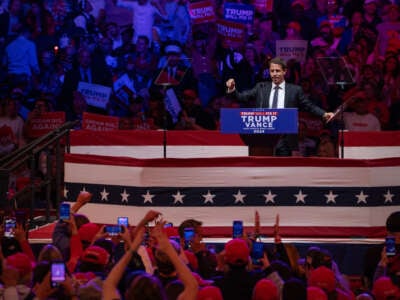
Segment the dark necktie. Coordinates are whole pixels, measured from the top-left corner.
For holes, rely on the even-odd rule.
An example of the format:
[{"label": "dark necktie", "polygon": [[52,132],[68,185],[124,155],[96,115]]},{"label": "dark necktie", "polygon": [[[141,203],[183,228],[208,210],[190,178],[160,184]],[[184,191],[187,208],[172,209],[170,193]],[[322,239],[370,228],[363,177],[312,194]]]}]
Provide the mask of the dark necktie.
[{"label": "dark necktie", "polygon": [[277,84],[274,88],[274,92],[272,106],[271,108],[277,108],[278,104],[278,91],[280,88]]}]

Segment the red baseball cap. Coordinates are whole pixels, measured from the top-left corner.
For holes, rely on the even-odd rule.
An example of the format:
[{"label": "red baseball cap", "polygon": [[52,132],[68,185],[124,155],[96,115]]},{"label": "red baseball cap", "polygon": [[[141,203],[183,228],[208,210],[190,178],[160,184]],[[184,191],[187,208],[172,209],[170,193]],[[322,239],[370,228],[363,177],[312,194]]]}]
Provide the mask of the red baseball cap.
[{"label": "red baseball cap", "polygon": [[328,300],[327,295],[321,288],[313,286],[309,286],[307,289],[307,299],[310,300]]},{"label": "red baseball cap", "polygon": [[309,286],[315,286],[320,288],[327,292],[331,292],[335,290],[336,284],[336,280],[334,272],[330,269],[324,266],[322,266],[313,270],[310,274],[308,281]]},{"label": "red baseball cap", "polygon": [[279,299],[278,294],[278,290],[275,284],[271,280],[267,279],[260,279],[256,284],[254,288],[252,300],[277,300]]},{"label": "red baseball cap", "polygon": [[21,275],[24,275],[29,273],[32,272],[33,268],[33,263],[30,259],[25,253],[20,252],[15,254],[11,255],[6,258],[6,263],[10,266],[18,270]]},{"label": "red baseball cap", "polygon": [[395,285],[393,283],[389,277],[384,276],[379,278],[373,283],[372,293],[376,298],[376,300],[385,300],[390,296],[398,296],[399,290],[399,288]]},{"label": "red baseball cap", "polygon": [[229,241],[225,246],[225,259],[227,263],[232,264],[244,264],[248,262],[248,260],[250,252],[249,248],[246,242],[242,239],[237,238]]},{"label": "red baseball cap", "polygon": [[93,223],[87,223],[85,224],[84,224],[79,228],[78,233],[81,240],[84,241],[92,242],[93,239],[98,232],[99,231],[99,227],[97,224]]},{"label": "red baseball cap", "polygon": [[81,258],[82,261],[87,262],[88,262],[100,265],[106,265],[109,261],[110,254],[104,249],[98,246],[89,246],[84,252]]}]

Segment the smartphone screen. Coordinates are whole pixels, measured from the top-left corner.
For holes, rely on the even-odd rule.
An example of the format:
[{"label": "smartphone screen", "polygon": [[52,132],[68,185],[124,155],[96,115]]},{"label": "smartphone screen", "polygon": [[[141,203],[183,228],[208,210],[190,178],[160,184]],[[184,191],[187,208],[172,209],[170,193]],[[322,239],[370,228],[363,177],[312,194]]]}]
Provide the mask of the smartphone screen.
[{"label": "smartphone screen", "polygon": [[195,233],[194,228],[185,228],[184,231],[184,237],[185,245],[185,249],[189,249],[191,247],[191,243],[193,240]]},{"label": "smartphone screen", "polygon": [[11,218],[7,218],[9,219],[5,219],[4,230],[5,230],[4,235],[6,237],[14,237],[14,230],[16,226],[16,220]]},{"label": "smartphone screen", "polygon": [[233,230],[232,228],[233,233],[232,234],[233,238],[238,238],[243,237],[243,222],[240,220],[234,220],[233,223]]},{"label": "smartphone screen", "polygon": [[264,254],[264,243],[255,241],[254,243],[253,241],[251,255],[252,261],[254,265],[261,265],[260,259],[263,258]]},{"label": "smartphone screen", "polygon": [[387,236],[389,237],[386,237],[385,246],[386,244],[386,255],[389,256],[395,256],[396,254],[396,248],[395,241],[395,237],[391,236]]},{"label": "smartphone screen", "polygon": [[64,202],[60,204],[60,219],[63,220],[69,220],[70,218],[70,203]]},{"label": "smartphone screen", "polygon": [[118,223],[118,225],[128,227],[128,217],[118,217],[117,225]]},{"label": "smartphone screen", "polygon": [[65,264],[62,262],[53,262],[51,265],[51,281],[52,287],[56,287],[62,282],[65,280]]},{"label": "smartphone screen", "polygon": [[110,226],[106,226],[105,228],[106,234],[107,232],[110,236],[114,236],[119,234],[120,232],[121,234],[121,226],[117,225],[108,225]]}]

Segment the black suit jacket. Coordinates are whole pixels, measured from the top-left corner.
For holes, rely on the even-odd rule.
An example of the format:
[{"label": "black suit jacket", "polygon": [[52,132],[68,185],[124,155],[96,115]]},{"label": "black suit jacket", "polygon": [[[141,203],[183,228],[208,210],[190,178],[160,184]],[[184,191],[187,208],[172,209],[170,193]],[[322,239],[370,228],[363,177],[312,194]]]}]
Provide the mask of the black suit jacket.
[{"label": "black suit jacket", "polygon": [[[285,82],[285,89],[284,108],[296,108],[300,111],[306,111],[322,118],[325,112],[323,109],[313,104],[310,100],[306,98],[300,86]],[[240,102],[244,102],[255,101],[255,106],[258,108],[269,108],[269,100],[272,87],[272,82],[259,82],[252,89],[241,92],[235,91],[231,94]],[[276,155],[281,156],[290,156],[292,151],[298,149],[298,140],[297,135],[283,135],[276,147]]]},{"label": "black suit jacket", "polygon": [[[67,119],[70,120],[70,116],[73,116],[73,111],[72,107],[73,101],[73,91],[77,90],[79,82],[83,80],[79,67],[75,67],[66,73],[65,76],[60,97],[60,101],[58,103],[58,109],[66,111],[67,115]],[[90,66],[91,74],[91,83],[111,87],[113,83],[111,74],[105,67],[101,66],[95,66]],[[106,112],[99,109],[89,107],[88,111],[98,113],[104,113]]]},{"label": "black suit jacket", "polygon": [[6,39],[8,35],[8,33],[10,17],[9,13],[6,11],[4,9],[2,13],[0,13],[0,38],[2,38]]}]

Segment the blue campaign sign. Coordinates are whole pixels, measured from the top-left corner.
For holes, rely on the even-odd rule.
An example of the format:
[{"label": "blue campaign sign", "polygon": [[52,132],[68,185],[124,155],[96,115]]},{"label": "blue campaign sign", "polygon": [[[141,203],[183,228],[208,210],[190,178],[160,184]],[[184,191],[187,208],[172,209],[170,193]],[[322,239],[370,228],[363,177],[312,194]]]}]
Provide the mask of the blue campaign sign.
[{"label": "blue campaign sign", "polygon": [[254,16],[254,6],[252,5],[248,5],[239,3],[235,3],[227,2],[224,5],[224,19],[227,20],[234,22],[245,24],[253,24]]},{"label": "blue campaign sign", "polygon": [[270,134],[293,133],[298,133],[298,116],[297,109],[294,108],[282,109],[252,108],[222,108],[220,121],[221,123],[221,133],[228,133],[253,134]]}]

